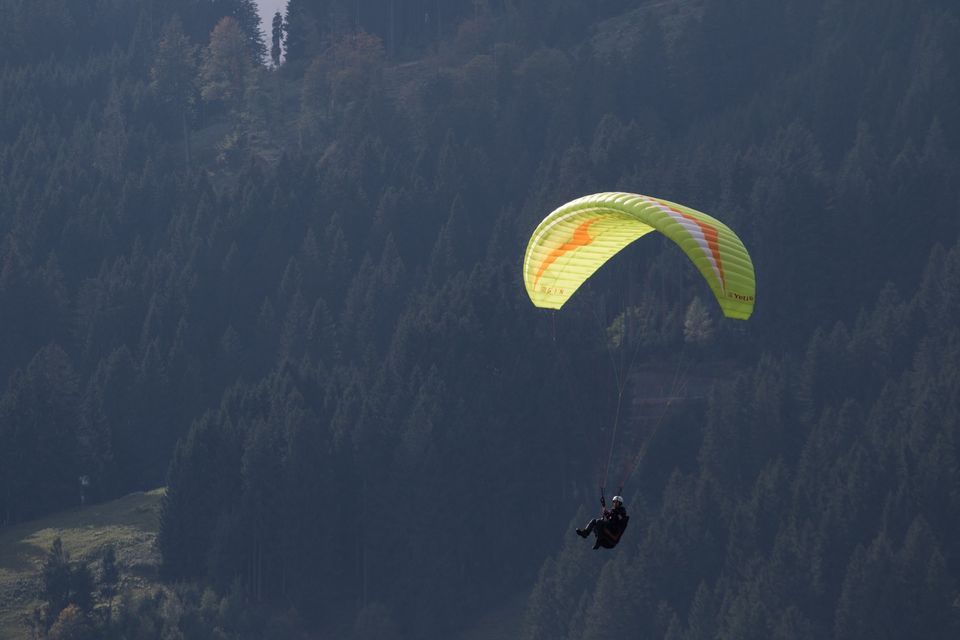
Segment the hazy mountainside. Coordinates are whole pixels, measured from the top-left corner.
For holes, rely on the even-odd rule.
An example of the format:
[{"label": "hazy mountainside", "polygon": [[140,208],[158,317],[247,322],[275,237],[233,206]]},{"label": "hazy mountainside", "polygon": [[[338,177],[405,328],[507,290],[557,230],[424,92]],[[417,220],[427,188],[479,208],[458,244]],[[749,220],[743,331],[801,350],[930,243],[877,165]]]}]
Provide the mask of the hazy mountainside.
[{"label": "hazy mountainside", "polygon": [[[257,604],[230,634],[262,633],[275,611],[296,612],[291,629],[351,628],[357,637],[447,634],[535,584],[522,630],[526,637],[582,638],[619,631],[663,637],[949,637],[957,632],[958,306],[960,14],[950,2],[704,0],[681,2],[460,2],[291,0],[287,13],[287,61],[277,69],[253,64],[264,45],[245,1],[0,2],[0,376],[0,522],[11,524],[74,503],[80,474],[100,500],[168,480],[159,539],[165,577],[199,581]],[[637,191],[689,204],[727,221],[751,250],[759,280],[756,312],[748,323],[723,322],[697,272],[662,238],[645,238],[602,271],[558,314],[533,309],[523,291],[519,267],[529,234],[544,214],[574,196],[605,190]],[[652,444],[625,492],[634,521],[622,549],[603,557],[563,539],[578,508],[592,505],[616,413],[618,369],[637,354],[615,467],[628,466],[646,437]],[[706,302],[708,331],[695,343],[683,322]]]}]

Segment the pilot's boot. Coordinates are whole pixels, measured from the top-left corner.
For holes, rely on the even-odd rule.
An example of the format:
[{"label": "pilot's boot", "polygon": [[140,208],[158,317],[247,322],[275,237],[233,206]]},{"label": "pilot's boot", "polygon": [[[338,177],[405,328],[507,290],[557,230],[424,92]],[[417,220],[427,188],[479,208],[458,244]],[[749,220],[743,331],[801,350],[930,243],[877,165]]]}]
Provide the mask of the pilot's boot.
[{"label": "pilot's boot", "polygon": [[583,538],[587,538],[593,530],[596,524],[596,519],[592,519],[584,529],[576,528],[576,533]]}]

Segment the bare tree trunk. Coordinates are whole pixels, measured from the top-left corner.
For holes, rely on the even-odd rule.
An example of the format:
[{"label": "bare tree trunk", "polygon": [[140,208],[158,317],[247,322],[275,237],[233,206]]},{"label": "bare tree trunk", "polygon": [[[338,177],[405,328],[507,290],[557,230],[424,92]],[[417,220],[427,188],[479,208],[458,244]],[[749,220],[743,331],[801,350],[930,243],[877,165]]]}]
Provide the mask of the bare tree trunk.
[{"label": "bare tree trunk", "polygon": [[388,50],[391,58],[395,57],[396,51],[396,41],[395,18],[395,0],[390,0],[390,12],[389,43]]},{"label": "bare tree trunk", "polygon": [[186,165],[188,169],[191,167],[191,159],[190,136],[189,128],[187,120],[187,111],[184,107],[181,111],[181,115],[183,132],[185,149],[185,155]]},{"label": "bare tree trunk", "polygon": [[[360,527],[360,535],[358,540],[359,568],[361,584],[360,596],[361,608],[367,606],[367,577],[368,573],[367,562],[367,551],[365,537],[365,530]],[[367,482],[365,477],[363,481],[361,497],[362,495],[363,504],[367,504]]]}]

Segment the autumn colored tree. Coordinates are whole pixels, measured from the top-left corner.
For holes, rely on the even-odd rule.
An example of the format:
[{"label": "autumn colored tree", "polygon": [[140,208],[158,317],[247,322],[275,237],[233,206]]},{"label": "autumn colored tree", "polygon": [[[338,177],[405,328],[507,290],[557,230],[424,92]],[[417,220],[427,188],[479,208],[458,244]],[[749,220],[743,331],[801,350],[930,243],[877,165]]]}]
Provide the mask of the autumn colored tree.
[{"label": "autumn colored tree", "polygon": [[252,67],[248,53],[248,43],[237,21],[229,16],[219,21],[210,36],[210,41],[203,54],[203,60],[200,70],[200,91],[204,100],[222,102],[231,114],[238,114],[242,108],[252,72]]}]

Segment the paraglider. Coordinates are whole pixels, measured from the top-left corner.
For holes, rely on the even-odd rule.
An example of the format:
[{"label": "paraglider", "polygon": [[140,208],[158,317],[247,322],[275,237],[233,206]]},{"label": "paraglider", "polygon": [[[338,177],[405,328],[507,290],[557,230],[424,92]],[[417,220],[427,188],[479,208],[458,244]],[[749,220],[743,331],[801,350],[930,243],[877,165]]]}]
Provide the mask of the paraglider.
[{"label": "paraglider", "polygon": [[584,528],[577,528],[575,533],[586,539],[592,532],[596,538],[593,548],[595,550],[601,547],[611,549],[617,545],[627,526],[629,518],[623,505],[623,498],[618,495],[613,497],[611,501],[613,508],[607,510],[604,498],[601,494],[601,517],[592,519]]},{"label": "paraglider", "polygon": [[[597,270],[632,242],[654,231],[662,233],[682,250],[705,280],[726,317],[745,321],[752,315],[756,293],[755,273],[751,258],[739,237],[721,221],[694,209],[662,199],[633,193],[609,192],[585,196],[564,204],[545,217],[533,232],[524,255],[523,276],[526,290],[535,307],[560,309]],[[575,530],[580,537],[596,536],[595,548],[614,548],[619,542],[629,520],[619,495],[613,498],[614,509],[606,509],[601,483],[601,517],[591,520],[588,526]],[[613,450],[624,387],[624,375],[618,373],[617,408],[607,465],[603,481],[605,485]],[[635,463],[623,481],[636,469]]]},{"label": "paraglider", "polygon": [[737,319],[748,319],[753,311],[755,296],[755,277],[752,261],[743,244],[734,232],[721,222],[703,213],[672,202],[638,194],[614,192],[588,195],[564,204],[544,218],[531,237],[524,258],[523,273],[526,290],[533,304],[539,307],[559,309],[595,271],[630,243],[653,231],[658,231],[678,245],[696,267],[709,285],[725,316]]}]

